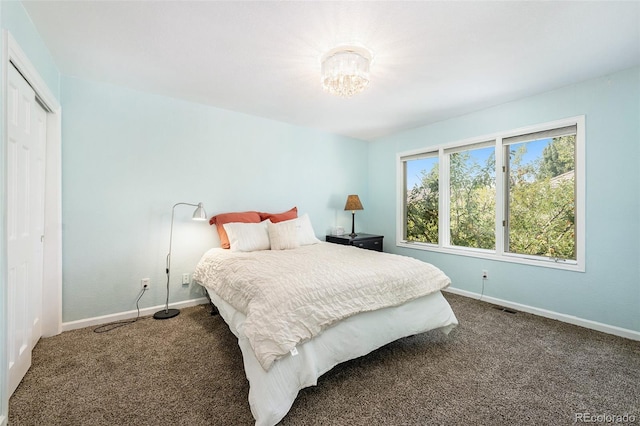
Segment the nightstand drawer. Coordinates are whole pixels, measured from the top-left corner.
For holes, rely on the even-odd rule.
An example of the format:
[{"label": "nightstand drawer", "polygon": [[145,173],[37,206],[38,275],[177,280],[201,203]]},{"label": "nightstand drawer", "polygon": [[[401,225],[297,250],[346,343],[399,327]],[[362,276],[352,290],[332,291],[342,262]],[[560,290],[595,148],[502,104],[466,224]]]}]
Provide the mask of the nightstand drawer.
[{"label": "nightstand drawer", "polygon": [[382,251],[383,249],[382,244],[383,246],[382,238],[377,238],[375,239],[371,239],[360,241],[355,241],[352,245],[356,246],[357,247],[371,250]]},{"label": "nightstand drawer", "polygon": [[382,252],[383,250],[383,236],[379,235],[367,234],[361,233],[354,237],[347,235],[333,236],[335,235],[326,235],[326,241],[328,242],[345,245],[352,245],[359,248],[367,249]]},{"label": "nightstand drawer", "polygon": [[347,235],[347,237],[342,236],[326,235],[326,241],[332,243],[344,245],[350,245],[350,239]]}]

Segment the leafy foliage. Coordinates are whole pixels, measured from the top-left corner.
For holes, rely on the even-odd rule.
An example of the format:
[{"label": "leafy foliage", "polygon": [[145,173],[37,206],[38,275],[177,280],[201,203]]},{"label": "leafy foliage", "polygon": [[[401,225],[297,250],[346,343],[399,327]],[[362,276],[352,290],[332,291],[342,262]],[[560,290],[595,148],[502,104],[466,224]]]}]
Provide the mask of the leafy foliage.
[{"label": "leafy foliage", "polygon": [[490,249],[495,249],[495,154],[491,154],[484,164],[479,164],[471,155],[469,150],[450,154],[450,222],[451,244],[457,246]]},{"label": "leafy foliage", "polygon": [[526,145],[522,145],[516,152],[511,152],[513,159],[511,163],[509,181],[509,229],[508,252],[535,255],[566,259],[576,259],[575,246],[575,224],[574,157],[575,135],[553,139],[543,150],[541,159],[529,164],[522,164],[522,157],[526,150]]},{"label": "leafy foliage", "polygon": [[[575,245],[575,192],[574,188],[575,150],[575,135],[555,138],[548,143],[540,156],[531,161],[526,161],[527,143],[513,145],[509,152],[508,201],[508,221],[507,252],[576,260]],[[457,246],[488,249],[495,249],[495,157],[492,153],[482,165],[467,150],[450,154],[450,232],[451,244]],[[438,244],[438,204],[440,199],[438,189],[438,165],[434,164],[431,170],[422,170],[420,182],[407,192],[406,206],[407,220],[406,240]]]},{"label": "leafy foliage", "polygon": [[575,168],[575,135],[554,138],[550,144],[545,147],[542,154],[542,162],[537,175],[538,179],[553,178],[574,170]]},{"label": "leafy foliage", "polygon": [[438,177],[438,164],[436,163],[430,171],[421,171],[422,178],[420,183],[414,186],[407,195],[406,211],[407,213],[407,240],[421,242],[436,244],[438,243],[438,213],[439,195],[438,186],[439,182]]}]

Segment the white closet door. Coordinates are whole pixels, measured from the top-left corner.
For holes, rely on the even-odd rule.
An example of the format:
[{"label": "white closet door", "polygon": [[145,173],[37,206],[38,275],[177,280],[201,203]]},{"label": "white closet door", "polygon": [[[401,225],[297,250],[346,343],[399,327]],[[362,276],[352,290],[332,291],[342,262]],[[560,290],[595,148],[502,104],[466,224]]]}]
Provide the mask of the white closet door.
[{"label": "white closet door", "polygon": [[44,179],[46,132],[46,113],[36,100],[35,92],[14,67],[10,65],[8,76],[8,121],[7,180],[8,189],[7,210],[8,291],[8,374],[9,396],[13,393],[31,365],[31,351],[41,336],[41,323],[43,280]]}]

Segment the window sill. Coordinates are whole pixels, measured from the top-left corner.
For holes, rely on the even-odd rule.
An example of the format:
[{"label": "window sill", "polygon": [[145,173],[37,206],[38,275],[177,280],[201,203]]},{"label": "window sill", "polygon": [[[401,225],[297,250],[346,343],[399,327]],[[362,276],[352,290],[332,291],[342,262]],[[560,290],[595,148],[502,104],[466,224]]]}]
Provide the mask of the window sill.
[{"label": "window sill", "polygon": [[416,242],[410,242],[401,240],[396,242],[396,246],[399,247],[454,255],[471,257],[503,262],[513,263],[578,272],[585,272],[585,267],[574,261],[557,261],[550,258],[527,256],[512,254],[499,254],[494,251],[481,249],[449,247],[442,247],[431,244]]}]

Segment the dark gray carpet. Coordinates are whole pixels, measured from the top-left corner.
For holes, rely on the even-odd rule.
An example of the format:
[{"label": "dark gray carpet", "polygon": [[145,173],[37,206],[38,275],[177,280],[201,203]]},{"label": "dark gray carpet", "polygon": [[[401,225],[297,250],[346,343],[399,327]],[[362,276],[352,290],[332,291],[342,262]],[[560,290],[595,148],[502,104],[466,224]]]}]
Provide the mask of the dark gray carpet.
[{"label": "dark gray carpet", "polygon": [[[594,420],[596,415],[623,416],[640,424],[640,343],[523,313],[512,314],[501,311],[486,303],[445,293],[460,321],[460,326],[447,337],[436,331],[399,340],[363,357],[338,366],[323,376],[317,386],[303,390],[282,425],[552,425],[575,424],[576,415]],[[34,351],[32,367],[10,400],[9,425],[248,425],[253,423],[247,400],[248,388],[236,339],[219,316],[210,317],[206,305],[183,310],[178,317],[163,322],[144,317],[135,323],[104,334],[96,334],[91,327],[40,340]]]}]

